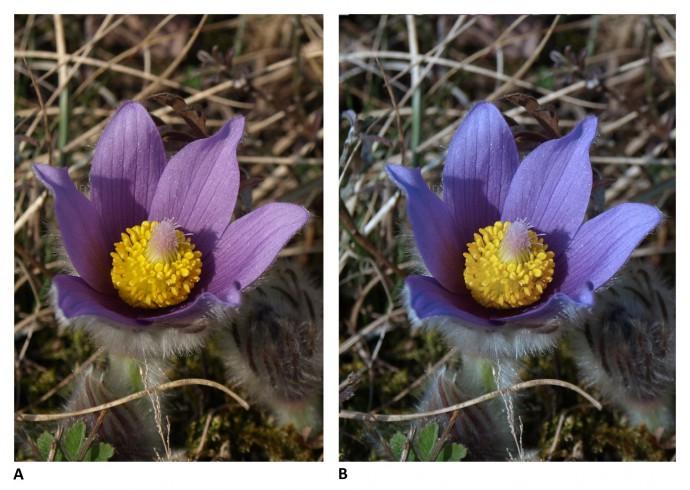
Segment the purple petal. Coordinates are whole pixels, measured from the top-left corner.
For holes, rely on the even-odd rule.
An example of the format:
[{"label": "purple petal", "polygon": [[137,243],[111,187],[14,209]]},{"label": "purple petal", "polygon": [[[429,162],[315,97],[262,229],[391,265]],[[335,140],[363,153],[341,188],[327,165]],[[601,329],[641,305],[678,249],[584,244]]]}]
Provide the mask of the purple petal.
[{"label": "purple petal", "polygon": [[221,305],[225,308],[235,308],[239,306],[241,301],[240,290],[229,289],[223,300],[210,293],[204,292],[193,298],[179,305],[152,313],[148,314],[146,313],[140,314],[138,318],[145,320],[152,320],[155,322],[169,322],[174,324],[191,323],[208,315],[214,306]]},{"label": "purple petal", "polygon": [[74,268],[84,280],[93,288],[103,292],[112,292],[113,288],[110,277],[111,260],[109,254],[113,245],[106,240],[100,218],[91,202],[77,190],[69,176],[67,168],[54,168],[47,165],[33,165],[33,170],[46,187],[53,193],[55,200],[55,213],[65,249]]},{"label": "purple petal", "polygon": [[222,300],[210,293],[203,293],[198,295],[194,299],[174,307],[158,310],[145,310],[132,308],[123,302],[115,293],[109,294],[96,291],[80,278],[75,276],[61,275],[55,277],[53,281],[57,294],[57,304],[63,315],[69,319],[85,316],[92,316],[106,319],[117,324],[123,329],[136,329],[157,323],[162,322],[172,325],[188,326],[188,324],[207,315],[213,306],[221,304],[225,307],[236,308],[240,303],[240,295],[239,291],[228,290],[226,297]]},{"label": "purple petal", "polygon": [[109,294],[101,293],[91,288],[82,278],[65,275],[58,275],[52,280],[57,293],[57,305],[67,319],[83,316],[91,316],[102,317],[121,324],[125,327],[135,328],[151,324],[150,320],[139,320],[135,318],[137,311],[124,303],[115,293]]},{"label": "purple petal", "polygon": [[515,314],[515,310],[506,310],[505,314],[499,310],[482,308],[470,295],[460,295],[449,292],[432,278],[424,276],[409,276],[406,280],[409,297],[409,303],[417,317],[421,319],[437,316],[448,316],[458,318],[467,327],[477,329],[489,330],[501,327],[507,323],[512,324],[509,328],[519,325],[523,327],[538,329],[551,320],[555,319],[566,309],[578,309],[590,306],[594,303],[590,288],[585,287],[571,297],[561,293],[554,294],[535,306],[522,309]]},{"label": "purple petal", "polygon": [[595,117],[588,117],[574,128],[570,134],[562,138],[546,142],[539,146],[524,159],[516,172],[503,208],[501,221],[525,220],[540,233],[546,234],[544,241],[558,257],[564,250],[582,223],[591,192],[592,180],[592,172],[589,157],[589,149],[596,133],[597,121]]},{"label": "purple petal", "polygon": [[288,240],[303,227],[308,218],[308,212],[300,206],[284,203],[269,203],[233,222],[224,231],[210,257],[206,259],[202,256],[203,268],[212,268],[210,282],[205,289],[225,302],[233,300],[228,295],[233,295],[249,286],[269,267]]},{"label": "purple petal", "polygon": [[594,298],[591,288],[584,286],[581,290],[570,296],[559,292],[551,295],[543,301],[532,307],[528,307],[520,312],[504,316],[496,315],[491,318],[500,319],[512,323],[538,328],[559,317],[565,312],[591,307],[594,302]]},{"label": "purple petal", "polygon": [[109,242],[112,244],[120,240],[120,235],[127,228],[139,224],[146,219],[158,182],[166,163],[166,155],[161,138],[153,121],[144,107],[137,102],[127,102],[120,107],[106,127],[96,146],[90,177],[91,198],[96,210],[102,218]]},{"label": "purple petal", "polygon": [[427,268],[434,277],[447,289],[458,293],[467,292],[463,277],[464,265],[463,252],[467,250],[466,244],[458,240],[459,234],[445,204],[434,193],[430,191],[423,178],[419,168],[409,169],[396,165],[387,165],[386,172],[407,197],[407,211],[417,247]]},{"label": "purple petal", "polygon": [[[561,291],[570,295],[588,284],[594,291],[611,278],[625,263],[635,248],[647,234],[651,232],[661,220],[663,214],[657,209],[648,205],[636,203],[625,203],[617,206],[583,224],[577,232],[562,258],[565,258],[566,275],[559,287]],[[557,261],[556,272],[562,266]]]},{"label": "purple petal", "polygon": [[444,201],[455,222],[459,240],[464,244],[472,241],[473,234],[481,228],[494,224],[499,218],[514,174],[519,164],[519,156],[510,128],[499,111],[492,103],[477,103],[464,119],[451,140],[443,173],[443,185]]},{"label": "purple petal", "polygon": [[406,278],[405,282],[409,296],[409,304],[418,318],[423,319],[435,316],[451,316],[461,319],[463,323],[472,328],[489,329],[498,327],[505,322],[499,321],[493,321],[488,318],[489,311],[480,306],[470,295],[456,294],[447,290],[437,281],[433,278],[425,276],[413,275]]},{"label": "purple petal", "polygon": [[149,215],[150,220],[172,219],[187,233],[192,233],[192,242],[205,254],[209,253],[229,223],[236,201],[239,184],[239,169],[236,154],[237,147],[243,135],[244,121],[243,117],[235,117],[227,123],[212,137],[192,142],[177,153],[168,164],[159,182],[151,207]]}]

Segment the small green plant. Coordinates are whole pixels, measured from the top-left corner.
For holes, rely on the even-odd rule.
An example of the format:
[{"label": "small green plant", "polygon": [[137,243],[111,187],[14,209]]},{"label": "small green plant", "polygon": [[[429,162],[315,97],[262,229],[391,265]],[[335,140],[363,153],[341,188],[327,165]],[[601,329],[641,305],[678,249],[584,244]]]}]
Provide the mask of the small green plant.
[{"label": "small green plant", "polygon": [[45,431],[37,438],[36,443],[41,455],[42,459],[46,461],[108,461],[114,454],[114,448],[110,444],[102,443],[92,444],[94,439],[86,437],[86,425],[81,422],[77,422],[69,428],[62,438],[60,430],[54,434]]},{"label": "small green plant", "polygon": [[400,432],[393,435],[389,442],[389,445],[393,455],[397,461],[425,461],[448,462],[456,462],[464,459],[467,453],[467,449],[462,445],[454,442],[447,443],[447,438],[443,437],[439,439],[439,426],[435,423],[430,423],[421,429],[410,442],[407,436]]}]

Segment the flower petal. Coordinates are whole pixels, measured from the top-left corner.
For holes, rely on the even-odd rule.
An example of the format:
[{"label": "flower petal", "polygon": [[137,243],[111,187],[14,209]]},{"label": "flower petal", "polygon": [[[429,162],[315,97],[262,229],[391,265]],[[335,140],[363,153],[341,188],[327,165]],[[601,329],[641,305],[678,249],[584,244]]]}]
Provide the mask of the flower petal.
[{"label": "flower petal", "polygon": [[[656,227],[663,215],[656,207],[638,203],[625,203],[617,206],[584,223],[577,232],[564,255],[567,271],[559,289],[570,296],[587,284],[591,284],[591,288],[595,290],[605,283],[622,267],[641,240]],[[556,267],[562,267],[558,263]]]},{"label": "flower petal", "polygon": [[207,316],[213,307],[220,304],[225,308],[237,308],[240,303],[240,292],[230,290],[223,300],[210,293],[203,293],[198,295],[194,299],[174,307],[158,310],[144,310],[132,308],[126,304],[115,294],[100,293],[92,288],[80,277],[65,275],[57,275],[53,281],[56,293],[57,305],[64,316],[68,319],[72,319],[85,316],[105,319],[109,325],[125,330],[164,325],[170,327],[185,329],[195,322]]},{"label": "flower petal", "polygon": [[496,315],[495,319],[499,318],[510,323],[524,326],[535,329],[540,327],[551,328],[547,325],[553,321],[561,318],[584,308],[588,308],[592,306],[594,302],[594,298],[591,288],[585,285],[582,289],[571,295],[560,293],[553,294],[544,301],[531,308],[527,308],[519,313],[505,316]]},{"label": "flower petal", "polygon": [[447,289],[459,293],[466,292],[463,276],[464,267],[463,252],[467,249],[466,244],[458,240],[458,232],[455,228],[454,222],[445,204],[429,189],[422,176],[419,168],[409,169],[396,165],[387,165],[386,172],[407,197],[407,211],[417,247],[424,262],[433,277]]},{"label": "flower petal", "polygon": [[[570,296],[562,293],[556,293],[534,307],[520,310],[515,314],[513,309],[503,313],[499,310],[489,310],[478,305],[471,296],[454,294],[448,291],[432,278],[416,275],[407,277],[405,281],[409,307],[413,310],[417,319],[424,320],[433,317],[452,317],[458,319],[464,327],[488,331],[499,329],[510,331],[519,328],[527,328],[537,333],[558,328],[561,315],[592,306],[593,302],[592,290],[587,285]],[[556,324],[550,324],[556,319]]]},{"label": "flower petal", "polygon": [[144,310],[132,308],[123,302],[116,293],[109,294],[96,291],[87,284],[82,278],[66,275],[58,275],[53,280],[57,295],[57,304],[64,316],[69,319],[84,316],[92,316],[104,318],[117,324],[122,328],[135,328],[163,322],[173,325],[183,323],[186,319],[190,322],[204,317],[214,305],[221,304],[225,307],[237,307],[240,303],[239,290],[234,294],[230,291],[226,302],[209,293],[201,293],[193,299],[177,306],[160,310]]},{"label": "flower petal", "polygon": [[239,185],[239,170],[236,153],[237,147],[243,135],[244,117],[236,117],[227,122],[214,136],[190,143],[177,153],[168,164],[160,180],[150,209],[149,220],[171,219],[187,233],[192,233],[192,242],[205,254],[210,253],[219,238],[228,225],[236,202]]},{"label": "flower petal", "polygon": [[185,302],[173,307],[160,310],[150,314],[145,313],[139,315],[139,319],[152,320],[155,322],[160,322],[176,324],[192,324],[200,319],[208,316],[215,306],[219,305],[223,308],[235,308],[239,306],[241,302],[240,290],[230,289],[222,300],[211,293],[204,292]]},{"label": "flower petal", "polygon": [[519,164],[519,157],[513,136],[508,125],[497,108],[491,103],[483,102],[475,105],[463,120],[452,139],[447,154],[443,175],[443,187],[444,201],[455,222],[458,238],[463,244],[471,242],[473,235],[480,228],[492,225],[500,216],[514,174]]},{"label": "flower petal", "polygon": [[127,305],[114,293],[108,294],[99,292],[90,287],[82,278],[68,275],[58,275],[52,280],[57,294],[57,305],[64,316],[69,319],[82,316],[92,316],[101,317],[119,323],[125,328],[135,328],[151,324],[149,320],[136,320],[136,311]]},{"label": "flower petal", "polygon": [[205,267],[214,269],[204,277],[212,277],[205,289],[225,302],[232,301],[231,296],[251,285],[272,263],[282,248],[293,235],[304,226],[308,218],[308,212],[300,206],[286,203],[269,203],[231,223],[222,234],[210,257],[202,258]]},{"label": "flower petal", "polygon": [[405,282],[409,299],[409,305],[420,320],[436,316],[451,316],[461,319],[465,325],[472,328],[492,329],[506,323],[500,320],[494,321],[487,318],[487,312],[469,295],[456,294],[445,289],[438,281],[433,278],[425,276],[413,275],[406,278]]},{"label": "flower petal", "polygon": [[108,240],[112,244],[120,240],[120,235],[127,228],[139,224],[146,219],[159,179],[166,165],[166,154],[158,131],[151,117],[141,104],[134,102],[127,102],[120,107],[106,127],[96,146],[90,176],[91,198],[96,210],[102,218]]},{"label": "flower petal", "polygon": [[100,218],[91,202],[80,192],[76,188],[69,176],[67,168],[56,168],[41,164],[37,164],[32,167],[36,175],[53,194],[55,199],[55,213],[65,249],[74,268],[84,280],[93,288],[103,292],[112,292],[113,288],[110,278],[111,261],[109,256],[111,245],[106,239]]},{"label": "flower petal", "polygon": [[596,134],[597,118],[589,117],[576,126],[570,134],[562,138],[545,142],[530,153],[523,161],[516,172],[503,208],[502,221],[526,220],[535,230],[546,235],[544,240],[557,257],[563,252],[582,223],[588,205],[592,184],[592,172],[589,157],[589,149]]}]

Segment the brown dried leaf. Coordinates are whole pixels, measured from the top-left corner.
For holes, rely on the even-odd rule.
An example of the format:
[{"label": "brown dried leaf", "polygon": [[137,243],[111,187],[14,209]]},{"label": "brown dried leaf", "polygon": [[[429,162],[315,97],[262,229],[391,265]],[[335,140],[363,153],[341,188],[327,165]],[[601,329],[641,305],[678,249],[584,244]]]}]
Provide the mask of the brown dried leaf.
[{"label": "brown dried leaf", "polygon": [[173,141],[177,142],[181,142],[185,145],[196,139],[193,135],[185,132],[173,130],[170,130],[162,132],[161,136],[164,142],[171,142]]},{"label": "brown dried leaf", "polygon": [[549,105],[540,105],[535,98],[525,94],[519,93],[514,93],[503,97],[503,99],[522,107],[538,122],[543,129],[547,131],[548,139],[560,138],[560,133],[558,127],[558,123],[559,119],[554,107]]},{"label": "brown dried leaf", "polygon": [[348,400],[353,397],[361,382],[361,375],[357,373],[352,372],[348,374],[348,375],[345,381],[341,382],[339,388],[339,399],[340,403]]},{"label": "brown dried leaf", "polygon": [[519,131],[514,136],[515,142],[519,152],[525,152],[532,150],[544,142],[548,140],[548,138],[542,134],[531,131]]},{"label": "brown dried leaf", "polygon": [[195,105],[187,105],[183,98],[177,95],[165,92],[153,95],[149,97],[162,105],[166,105],[172,108],[176,113],[182,117],[191,129],[196,138],[206,138],[208,134],[206,126],[206,117],[200,107]]}]

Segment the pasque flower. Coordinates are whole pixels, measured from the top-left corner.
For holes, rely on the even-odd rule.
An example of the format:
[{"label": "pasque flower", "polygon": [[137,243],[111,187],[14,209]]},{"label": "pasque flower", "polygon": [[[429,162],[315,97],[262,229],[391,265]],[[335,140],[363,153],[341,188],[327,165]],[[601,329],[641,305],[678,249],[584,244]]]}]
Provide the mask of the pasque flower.
[{"label": "pasque flower", "polygon": [[592,187],[592,172],[588,151],[596,133],[597,119],[591,116],[581,122],[565,137],[543,143],[520,162],[513,136],[505,120],[494,105],[485,102],[476,104],[462,122],[451,141],[443,174],[443,198],[428,189],[419,168],[410,169],[395,165],[386,166],[388,174],[407,197],[407,211],[415,241],[428,275],[411,275],[406,280],[405,295],[412,321],[439,328],[455,343],[484,355],[517,354],[550,345],[550,336],[533,335],[557,331],[563,316],[593,304],[595,290],[605,284],[625,262],[638,244],[660,221],[662,214],[654,207],[637,203],[621,204],[583,223]]},{"label": "pasque flower", "polygon": [[[131,352],[179,350],[174,341],[160,331],[200,331],[200,325],[216,306],[233,308],[239,306],[242,291],[252,284],[273,261],[283,246],[308,220],[308,212],[300,206],[286,203],[269,203],[231,222],[239,186],[239,173],[236,150],[243,135],[244,121],[242,117],[233,118],[211,137],[190,143],[167,161],[166,153],[154,122],[142,104],[128,101],[118,109],[97,143],[90,175],[90,197],[85,197],[72,183],[67,169],[35,164],[34,172],[55,196],[55,212],[63,243],[76,275],[60,275],[54,278],[55,300],[61,316],[88,326],[98,335],[106,325],[117,327],[110,343]],[[121,344],[123,331],[145,333],[145,344],[132,347]]]}]

